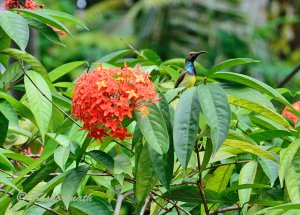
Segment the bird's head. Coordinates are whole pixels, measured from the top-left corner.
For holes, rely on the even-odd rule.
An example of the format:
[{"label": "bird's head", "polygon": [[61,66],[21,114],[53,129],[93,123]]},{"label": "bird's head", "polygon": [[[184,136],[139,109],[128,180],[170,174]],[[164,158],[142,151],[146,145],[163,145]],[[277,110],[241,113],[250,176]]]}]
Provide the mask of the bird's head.
[{"label": "bird's head", "polygon": [[198,56],[199,55],[204,53],[208,53],[205,51],[200,51],[196,52],[189,52],[186,56],[185,61],[188,62],[194,62],[195,60]]}]

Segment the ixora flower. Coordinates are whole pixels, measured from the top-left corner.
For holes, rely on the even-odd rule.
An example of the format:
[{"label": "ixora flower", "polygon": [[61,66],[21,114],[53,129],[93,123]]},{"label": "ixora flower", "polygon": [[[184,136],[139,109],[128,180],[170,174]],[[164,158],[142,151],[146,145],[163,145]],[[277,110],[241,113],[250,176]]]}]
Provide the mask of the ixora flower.
[{"label": "ixora flower", "polygon": [[96,68],[91,72],[85,72],[82,76],[78,78],[77,83],[73,91],[72,106],[72,114],[80,120],[84,122],[83,129],[89,130],[89,135],[101,141],[102,137],[109,136],[123,140],[129,135],[127,129],[122,126],[122,121],[126,116],[132,118],[132,111],[140,111],[143,116],[149,113],[147,106],[157,101],[157,92],[154,90],[155,84],[150,81],[149,74],[143,72],[138,68],[136,69],[128,68],[125,63],[124,68],[103,68],[102,65]]},{"label": "ixora flower", "polygon": [[43,8],[43,5],[36,5],[34,1],[35,0],[26,0],[25,2],[20,0],[4,0],[3,4],[4,4],[6,10],[17,8],[29,9],[34,10],[38,8]]},{"label": "ixora flower", "polygon": [[[295,127],[298,120],[300,120],[297,118],[299,117],[294,114],[295,113],[290,112],[291,108],[290,109],[287,105],[282,112],[282,115],[287,117],[293,121],[295,125]],[[292,105],[295,109],[296,111],[300,113],[300,101],[298,101],[292,104]]]}]

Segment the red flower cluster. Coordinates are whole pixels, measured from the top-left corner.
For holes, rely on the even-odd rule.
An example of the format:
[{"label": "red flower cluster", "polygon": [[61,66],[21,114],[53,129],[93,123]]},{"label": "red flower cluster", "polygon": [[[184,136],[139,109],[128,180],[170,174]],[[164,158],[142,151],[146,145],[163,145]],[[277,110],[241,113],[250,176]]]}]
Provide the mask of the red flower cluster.
[{"label": "red flower cluster", "polygon": [[149,74],[143,72],[138,69],[128,68],[125,64],[124,68],[112,68],[106,69],[101,66],[96,68],[91,72],[87,73],[85,72],[82,76],[78,78],[77,83],[73,91],[72,108],[72,114],[80,120],[84,122],[83,129],[89,130],[89,135],[101,141],[102,137],[109,136],[123,140],[129,135],[126,128],[123,128],[122,124],[121,124],[125,116],[132,117],[133,110],[142,112],[143,116],[149,113],[146,105],[156,102],[157,92],[154,90],[155,84],[149,80]]},{"label": "red flower cluster", "polygon": [[[297,116],[289,111],[292,109],[290,108],[287,106],[286,106],[283,111],[282,114],[282,116],[285,116],[289,118],[294,122],[294,123],[296,127],[296,124],[298,120],[298,116]],[[298,101],[292,104],[292,105],[295,109],[296,111],[300,113],[300,101]]]},{"label": "red flower cluster", "polygon": [[26,0],[24,4],[22,1],[18,0],[4,0],[5,9],[7,10],[17,8],[22,8],[34,10],[38,8],[43,8],[43,5],[36,5],[34,1],[35,0]]}]

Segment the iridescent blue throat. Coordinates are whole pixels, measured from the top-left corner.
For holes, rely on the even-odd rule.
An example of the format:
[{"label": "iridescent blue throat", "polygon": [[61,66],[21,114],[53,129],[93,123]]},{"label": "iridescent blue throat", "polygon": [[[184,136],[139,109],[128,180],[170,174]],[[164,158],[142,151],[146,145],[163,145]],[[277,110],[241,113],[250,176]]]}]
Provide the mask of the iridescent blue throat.
[{"label": "iridescent blue throat", "polygon": [[196,72],[194,67],[193,62],[189,61],[186,63],[186,71],[191,74],[195,74]]}]

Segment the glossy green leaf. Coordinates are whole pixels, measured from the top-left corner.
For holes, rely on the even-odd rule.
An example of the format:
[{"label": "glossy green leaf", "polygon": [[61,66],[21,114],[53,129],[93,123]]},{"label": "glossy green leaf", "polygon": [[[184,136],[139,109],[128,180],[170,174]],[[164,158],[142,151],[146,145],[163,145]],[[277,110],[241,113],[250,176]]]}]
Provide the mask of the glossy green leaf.
[{"label": "glossy green leaf", "polygon": [[[7,158],[12,159],[16,161],[18,161],[24,163],[26,165],[30,165],[34,163],[35,161],[35,160],[25,155],[20,154],[16,153],[3,153],[3,155]],[[0,155],[1,157],[1,153]]]},{"label": "glossy green leaf", "polygon": [[11,104],[7,101],[4,101],[0,102],[0,113],[2,113],[9,122],[9,127],[12,128],[12,127],[15,128],[19,127],[19,125],[18,120],[19,120],[15,110]]},{"label": "glossy green leaf", "polygon": [[81,20],[76,17],[64,12],[60,11],[45,9],[41,10],[48,15],[58,20],[63,22],[63,21],[78,25],[84,27],[87,31],[88,29]]},{"label": "glossy green leaf", "polygon": [[275,138],[281,138],[289,136],[292,136],[292,133],[288,131],[284,130],[265,130],[267,131],[262,131],[253,133],[249,135],[251,138],[257,142],[268,140],[271,140]]},{"label": "glossy green leaf", "polygon": [[88,154],[90,156],[97,162],[101,165],[102,165],[106,168],[110,170],[113,170],[114,166],[114,159],[108,154],[102,151],[98,150],[92,150],[94,151],[89,151]]},{"label": "glossy green leaf", "polygon": [[65,166],[67,161],[69,157],[70,151],[70,145],[66,146],[60,146],[55,150],[54,155],[54,159],[57,165],[64,171],[65,171]]},{"label": "glossy green leaf", "polygon": [[51,26],[68,33],[68,34],[72,35],[70,31],[68,30],[66,26],[56,19],[51,16],[50,16],[42,10],[38,10],[22,9],[14,9],[17,11],[21,12],[22,14],[23,15],[31,17],[36,19],[46,24],[52,25]]},{"label": "glossy green leaf", "polygon": [[23,75],[23,72],[19,63],[17,62],[9,66],[5,72],[4,72],[0,78],[0,86],[2,82],[3,83],[3,87],[5,88],[12,85],[16,81]]},{"label": "glossy green leaf", "polygon": [[0,14],[0,25],[2,28],[11,39],[19,46],[22,51],[24,51],[27,46],[29,39],[29,30],[28,25],[25,19],[19,14],[9,11],[2,11]]},{"label": "glossy green leaf", "polygon": [[61,187],[61,194],[62,200],[67,209],[69,208],[69,205],[72,200],[74,195],[79,187],[81,183],[81,182],[87,173],[89,166],[87,165],[82,165],[84,166],[79,166],[68,171],[65,177]]},{"label": "glossy green leaf", "polygon": [[259,162],[264,172],[268,177],[270,179],[271,185],[272,186],[273,186],[275,182],[278,177],[278,170],[279,164],[277,162],[267,159],[261,157],[259,160]]},{"label": "glossy green leaf", "polygon": [[227,136],[229,131],[230,121],[231,117],[231,113],[226,94],[223,89],[219,86],[214,84],[207,84],[205,85],[200,85],[198,88],[198,93],[201,109],[206,120],[210,128],[211,136],[213,147],[213,152],[216,153],[223,143]]},{"label": "glossy green leaf", "polygon": [[27,64],[30,65],[31,69],[43,76],[44,79],[47,80],[49,79],[47,71],[43,65],[33,56],[23,51],[17,50],[19,49],[8,48],[6,49],[0,50],[0,53],[8,55],[19,60],[23,61]]},{"label": "glossy green leaf", "polygon": [[207,76],[209,76],[215,73],[216,72],[229,68],[239,65],[247,64],[252,63],[256,63],[260,61],[248,58],[236,58],[234,59],[229,59],[222,62],[214,66],[208,71]]},{"label": "glossy green leaf", "polygon": [[0,173],[0,183],[11,187],[17,190],[19,190],[16,186],[11,179],[7,178],[7,175],[6,175],[1,172]]},{"label": "glossy green leaf", "polygon": [[184,170],[187,168],[194,146],[197,139],[198,127],[199,121],[200,105],[198,100],[197,89],[195,86],[186,90],[181,96],[176,108],[174,117],[173,134],[174,148],[178,159]]},{"label": "glossy green leaf", "polygon": [[46,24],[35,19],[33,19],[29,17],[24,17],[26,20],[29,26],[35,29],[47,39],[52,42],[55,43],[56,43],[62,46],[65,46],[61,41],[57,33],[50,27]]},{"label": "glossy green leaf", "polygon": [[150,161],[150,157],[147,145],[144,145],[141,152],[138,160],[137,165],[135,176],[136,181],[135,188],[135,192],[136,200],[138,204],[138,208],[141,208],[146,198],[155,185],[157,181],[157,178],[155,174],[154,170]]},{"label": "glossy green leaf", "polygon": [[104,215],[112,215],[113,213],[112,207],[110,206],[108,202],[103,199],[100,198],[95,196],[91,196],[89,200],[90,201],[75,201],[71,202],[70,206],[79,210],[85,214],[90,215],[97,215],[95,214]]},{"label": "glossy green leaf", "polygon": [[227,139],[224,143],[225,146],[229,146],[229,147],[237,149],[242,153],[242,152],[247,153],[251,153],[256,155],[262,157],[275,161],[277,161],[273,154],[263,149],[256,145],[254,145],[250,143],[238,140]]},{"label": "glossy green leaf", "polygon": [[257,213],[254,214],[257,215],[266,215],[264,214],[271,215],[275,213],[272,213],[272,211],[279,210],[279,214],[283,214],[285,212],[292,210],[300,210],[300,204],[298,203],[286,203],[288,204],[283,204],[272,207],[266,208],[257,212]]},{"label": "glossy green leaf", "polygon": [[85,61],[74,61],[76,62],[72,62],[61,65],[50,72],[49,71],[49,75],[51,82],[53,82],[55,81],[69,72],[70,72],[82,65],[88,63]]},{"label": "glossy green leaf", "polygon": [[287,173],[285,177],[285,183],[288,194],[290,199],[292,203],[299,203],[300,201],[300,156],[299,151],[298,149],[298,153],[296,153],[292,160],[292,161],[287,171]]},{"label": "glossy green leaf", "polygon": [[145,115],[147,116],[142,116],[141,112],[136,112],[136,116],[138,125],[144,136],[149,145],[160,154],[165,154],[168,152],[170,141],[166,124],[162,115],[162,114],[159,109],[155,104],[151,104],[153,105],[148,106],[149,114]]},{"label": "glossy green leaf", "polygon": [[109,54],[104,56],[98,61],[95,63],[99,64],[101,62],[107,63],[111,63],[133,52],[132,51],[131,49],[123,49],[125,50],[120,50]]},{"label": "glossy green leaf", "polygon": [[280,152],[280,161],[278,171],[281,187],[283,187],[283,185],[284,179],[289,169],[291,164],[294,157],[298,151],[300,146],[300,139],[297,139],[297,140],[293,142],[285,149]]},{"label": "glossy green leaf", "polygon": [[273,110],[267,107],[251,101],[246,100],[232,96],[228,96],[228,99],[229,103],[235,105],[249,110],[264,116],[267,118],[272,120],[282,125],[283,127],[290,128],[291,126],[285,118]]},{"label": "glossy green leaf", "polygon": [[[163,194],[163,197],[171,200],[178,201],[193,203],[194,203],[198,204],[202,202],[198,187],[196,186],[192,186],[182,185],[184,186],[180,186],[172,188],[171,191],[167,192]],[[204,189],[205,196],[207,201],[207,203],[220,203],[223,201],[220,194],[214,191],[206,189]]]},{"label": "glossy green leaf", "polygon": [[237,191],[239,190],[252,188],[253,189],[259,189],[263,188],[267,189],[271,189],[272,188],[268,185],[262,184],[239,184],[241,185],[237,185],[231,186],[225,189],[221,192],[222,195],[226,195],[230,192]]},{"label": "glossy green leaf", "polygon": [[7,135],[8,128],[9,122],[7,118],[1,113],[3,112],[0,112],[0,145],[1,145],[5,142]]},{"label": "glossy green leaf", "polygon": [[215,72],[211,77],[211,78],[223,80],[230,81],[244,85],[250,87],[268,95],[272,98],[273,98],[281,102],[286,105],[289,105],[290,107],[290,104],[281,94],[271,87],[264,83],[251,77],[245,75],[228,72]]},{"label": "glossy green leaf", "polygon": [[128,175],[133,176],[132,173],[132,167],[131,163],[129,159],[126,155],[122,154],[120,154],[115,157],[114,158],[114,173],[117,174],[127,173]]},{"label": "glossy green leaf", "polygon": [[[0,46],[0,50],[5,49],[10,47],[10,44],[11,40],[9,36],[5,33],[1,27],[0,28],[0,42],[1,40]],[[9,57],[0,53],[0,64],[1,64],[6,68],[8,67],[9,59]],[[1,84],[0,82],[0,86],[1,88]],[[1,78],[1,74],[0,76]]]},{"label": "glossy green leaf", "polygon": [[6,154],[4,154],[0,153],[0,165],[14,171],[14,167],[12,163],[7,159]]},{"label": "glossy green leaf", "polygon": [[[50,89],[49,89],[47,84],[41,76],[37,73],[33,71],[28,71],[27,74],[30,78],[30,79],[26,76],[24,80],[26,91],[27,96],[29,101],[29,105],[32,111],[41,134],[43,141],[49,125],[49,124],[52,112],[52,104],[44,97],[46,97],[51,100],[52,100]],[[33,85],[35,84],[39,89],[39,90]],[[43,92],[44,96],[40,93]],[[33,83],[31,81],[32,79]]]},{"label": "glossy green leaf", "polygon": [[[238,184],[240,185],[245,184],[253,184],[254,182],[255,177],[257,169],[257,162],[253,160],[244,165],[240,172]],[[248,206],[248,202],[249,202],[252,190],[251,188],[247,189],[238,190],[239,200],[240,198],[240,203],[243,207],[242,210],[243,214],[246,214]]]}]

